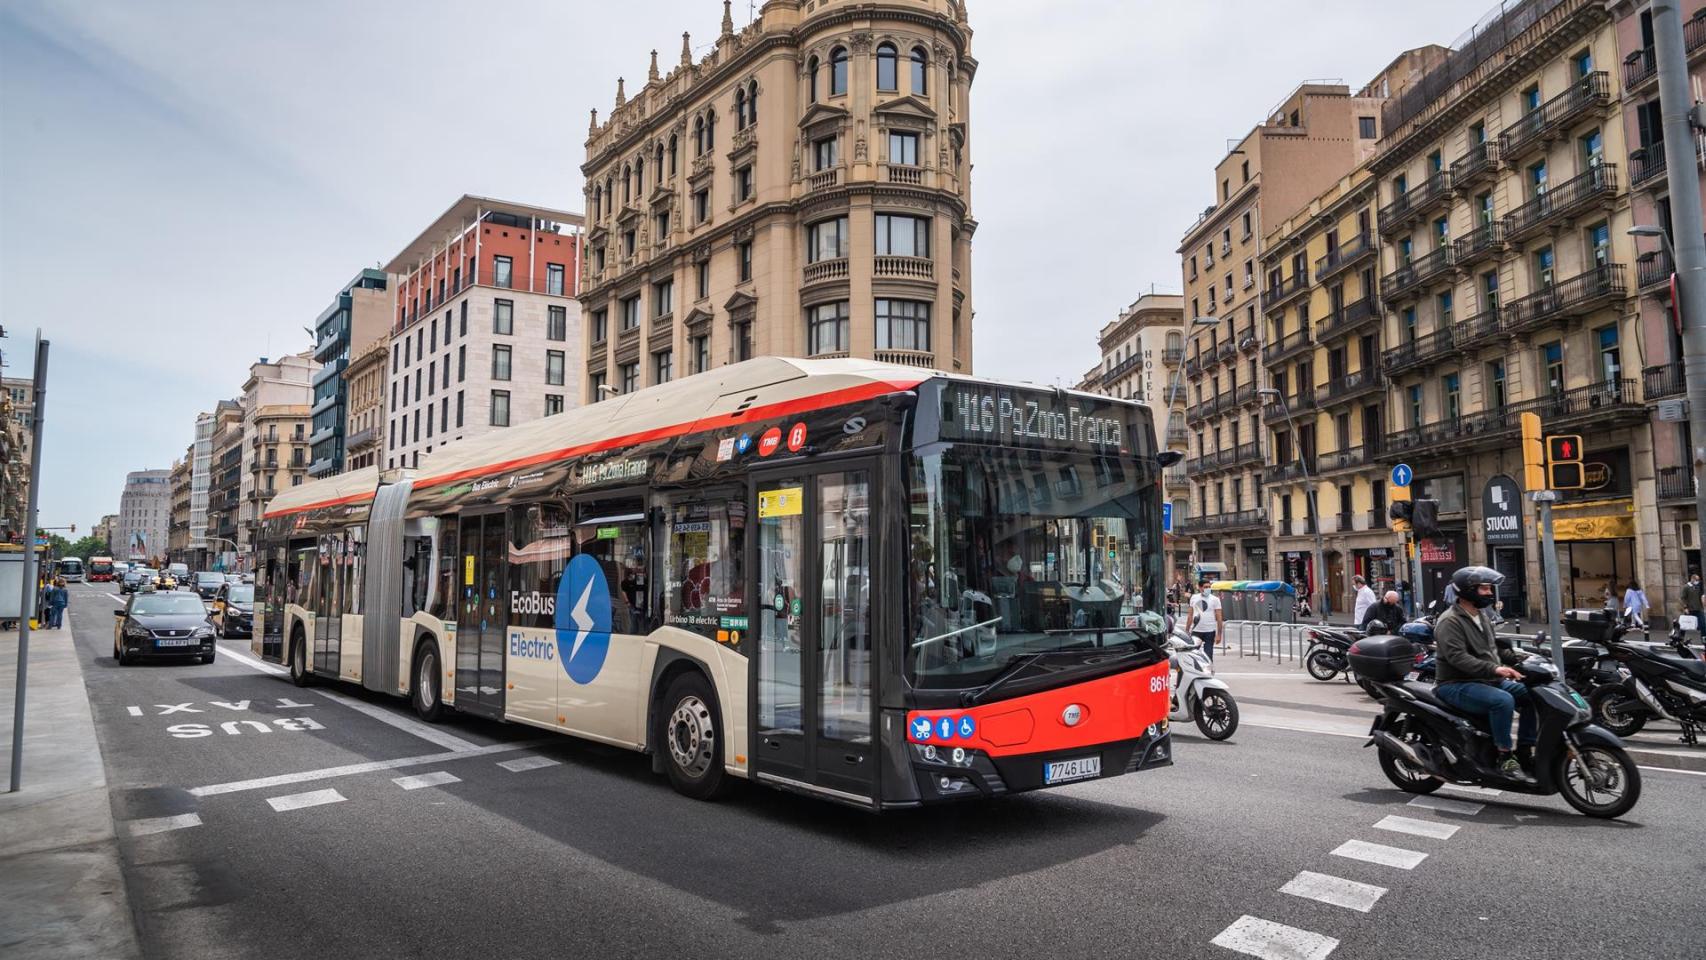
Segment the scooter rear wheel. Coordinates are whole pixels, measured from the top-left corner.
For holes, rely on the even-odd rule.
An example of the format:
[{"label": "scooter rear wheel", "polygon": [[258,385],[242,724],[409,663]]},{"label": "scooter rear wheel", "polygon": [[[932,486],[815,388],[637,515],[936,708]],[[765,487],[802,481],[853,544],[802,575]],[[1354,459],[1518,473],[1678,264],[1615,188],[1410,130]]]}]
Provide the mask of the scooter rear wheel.
[{"label": "scooter rear wheel", "polygon": [[1605,819],[1616,818],[1632,809],[1638,800],[1641,792],[1641,779],[1639,771],[1628,753],[1621,749],[1593,744],[1584,744],[1577,749],[1581,761],[1574,760],[1567,751],[1560,754],[1555,764],[1554,778],[1565,800],[1578,811],[1588,816]]},{"label": "scooter rear wheel", "polygon": [[1444,781],[1411,768],[1407,763],[1383,750],[1378,750],[1380,768],[1393,784],[1403,791],[1415,794],[1431,794],[1444,785]]},{"label": "scooter rear wheel", "polygon": [[1339,673],[1339,669],[1333,662],[1332,655],[1324,650],[1317,650],[1310,653],[1306,659],[1306,668],[1311,677],[1319,681],[1331,681]]}]

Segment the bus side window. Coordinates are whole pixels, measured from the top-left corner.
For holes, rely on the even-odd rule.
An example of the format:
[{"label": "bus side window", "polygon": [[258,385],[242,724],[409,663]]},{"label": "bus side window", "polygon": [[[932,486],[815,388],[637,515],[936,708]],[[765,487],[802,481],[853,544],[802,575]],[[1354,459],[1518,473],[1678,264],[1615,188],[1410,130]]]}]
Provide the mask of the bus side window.
[{"label": "bus side window", "polygon": [[575,529],[576,553],[590,555],[596,559],[610,588],[613,633],[637,635],[650,632],[648,566],[650,529],[645,518],[645,508],[639,499],[621,499],[579,504],[577,510],[578,522]]},{"label": "bus side window", "polygon": [[427,599],[428,589],[433,572],[431,568],[431,558],[432,540],[426,537],[413,537],[404,541],[402,616],[407,617],[423,609]]},{"label": "bus side window", "polygon": [[457,618],[456,603],[460,593],[457,577],[459,572],[458,534],[459,524],[455,517],[447,517],[438,522],[437,588],[434,593],[430,613],[441,621],[454,622]]},{"label": "bus side window", "polygon": [[747,633],[744,591],[745,504],[737,495],[726,500],[685,501],[671,504],[666,515],[663,606],[664,623],[731,645],[740,645]]}]

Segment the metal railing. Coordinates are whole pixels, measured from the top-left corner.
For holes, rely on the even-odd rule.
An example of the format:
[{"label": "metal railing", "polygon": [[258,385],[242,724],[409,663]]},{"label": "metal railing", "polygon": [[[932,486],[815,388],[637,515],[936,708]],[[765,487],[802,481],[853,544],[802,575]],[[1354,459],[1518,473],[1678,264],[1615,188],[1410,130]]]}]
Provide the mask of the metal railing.
[{"label": "metal railing", "polygon": [[1379,368],[1366,368],[1347,374],[1316,389],[1315,397],[1318,407],[1344,401],[1369,391],[1383,388],[1385,384],[1384,376]]},{"label": "metal railing", "polygon": [[1306,272],[1299,272],[1264,290],[1262,294],[1262,304],[1264,311],[1268,311],[1285,302],[1294,295],[1309,288],[1309,278]]},{"label": "metal railing", "polygon": [[1452,330],[1442,329],[1401,343],[1384,351],[1382,355],[1382,366],[1389,375],[1410,367],[1426,363],[1454,349]]},{"label": "metal railing", "polygon": [[1263,351],[1263,362],[1269,364],[1279,362],[1313,343],[1311,332],[1305,327],[1284,336],[1280,340],[1265,347]]},{"label": "metal railing", "polygon": [[1556,420],[1569,418],[1600,417],[1622,413],[1637,415],[1644,419],[1647,415],[1634,378],[1617,378],[1553,393],[1542,398],[1539,411],[1544,419]]},{"label": "metal railing", "polygon": [[1501,150],[1505,159],[1512,159],[1517,152],[1537,142],[1543,135],[1561,126],[1592,107],[1608,105],[1610,101],[1609,74],[1605,71],[1595,71],[1577,80],[1563,92],[1542,104],[1506,128],[1500,133]]},{"label": "metal railing", "polygon": [[1381,208],[1378,215],[1378,221],[1383,233],[1392,233],[1426,210],[1434,203],[1448,196],[1451,190],[1452,176],[1450,169],[1437,170],[1420,184],[1410,188],[1403,194]]},{"label": "metal railing", "polygon": [[1587,204],[1595,198],[1614,194],[1617,188],[1617,169],[1615,164],[1598,164],[1584,173],[1548,189],[1511,211],[1504,219],[1506,237],[1513,240]]},{"label": "metal railing", "polygon": [[1378,312],[1372,297],[1366,296],[1331,312],[1318,323],[1316,332],[1319,337],[1325,338],[1343,331],[1353,329],[1378,319]]},{"label": "metal railing", "polygon": [[1375,245],[1369,233],[1361,233],[1349,240],[1343,242],[1336,248],[1316,260],[1314,267],[1315,282],[1320,282],[1375,251]]},{"label": "metal railing", "polygon": [[1623,84],[1626,89],[1633,88],[1656,75],[1656,61],[1653,47],[1649,46],[1630,53],[1623,61]]},{"label": "metal railing", "polygon": [[1693,476],[1690,468],[1686,466],[1660,467],[1657,472],[1657,496],[1660,501],[1675,500],[1692,500],[1696,495],[1699,479]]},{"label": "metal railing", "polygon": [[1498,141],[1488,140],[1471,146],[1464,156],[1453,162],[1450,168],[1454,186],[1461,189],[1478,179],[1481,175],[1492,172],[1498,164]]},{"label": "metal railing", "polygon": [[1450,245],[1442,245],[1426,255],[1415,259],[1381,278],[1380,289],[1382,298],[1392,298],[1426,281],[1450,268],[1455,263],[1453,250]]},{"label": "metal railing", "polygon": [[1453,345],[1460,349],[1466,349],[1498,336],[1502,332],[1500,307],[1496,303],[1451,327]]},{"label": "metal railing", "polygon": [[1636,262],[1637,288],[1644,291],[1662,284],[1667,286],[1674,271],[1674,265],[1668,253],[1661,249],[1639,255]]},{"label": "metal railing", "polygon": [[1643,371],[1643,390],[1645,398],[1649,402],[1667,397],[1683,395],[1686,388],[1683,363],[1680,359],[1665,364],[1646,367]]},{"label": "metal railing", "polygon": [[1597,300],[1622,297],[1627,289],[1623,277],[1623,265],[1614,263],[1599,264],[1586,272],[1547,286],[1534,293],[1503,305],[1503,331],[1509,333],[1520,332],[1583,308]]},{"label": "metal railing", "polygon": [[1162,354],[1163,363],[1169,365],[1176,365],[1180,363],[1184,352],[1182,347],[1169,347],[1163,349]]},{"label": "metal railing", "polygon": [[1465,265],[1483,256],[1496,252],[1505,242],[1505,221],[1501,218],[1480,225],[1472,229],[1466,236],[1459,238],[1453,242],[1454,258],[1458,265]]}]

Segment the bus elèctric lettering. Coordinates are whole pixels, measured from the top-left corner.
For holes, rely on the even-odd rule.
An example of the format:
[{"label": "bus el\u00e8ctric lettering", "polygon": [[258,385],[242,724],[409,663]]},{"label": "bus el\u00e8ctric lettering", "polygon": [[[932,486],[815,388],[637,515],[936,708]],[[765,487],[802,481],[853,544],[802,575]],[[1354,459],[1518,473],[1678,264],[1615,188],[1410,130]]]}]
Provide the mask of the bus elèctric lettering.
[{"label": "bus el\u00e8ctric lettering", "polygon": [[1160,465],[1149,410],[1127,400],[985,381],[868,361],[758,358],[443,447],[409,471],[359,470],[282,491],[268,506],[258,538],[255,653],[290,667],[291,678],[332,677],[410,699],[429,721],[449,709],[646,751],[679,791],[708,798],[739,778],[876,811],[1000,794],[1169,765],[1167,660],[1162,650]]}]

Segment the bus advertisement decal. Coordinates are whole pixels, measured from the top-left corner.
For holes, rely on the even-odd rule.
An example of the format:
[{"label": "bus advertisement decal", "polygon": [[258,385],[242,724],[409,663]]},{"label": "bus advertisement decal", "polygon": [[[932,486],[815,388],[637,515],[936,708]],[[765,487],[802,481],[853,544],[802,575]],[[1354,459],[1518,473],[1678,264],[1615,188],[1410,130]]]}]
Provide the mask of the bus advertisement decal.
[{"label": "bus advertisement decal", "polygon": [[612,625],[611,594],[603,569],[593,556],[581,553],[571,560],[560,579],[554,614],[558,658],[570,679],[579,684],[590,684],[602,670],[609,649]]}]

